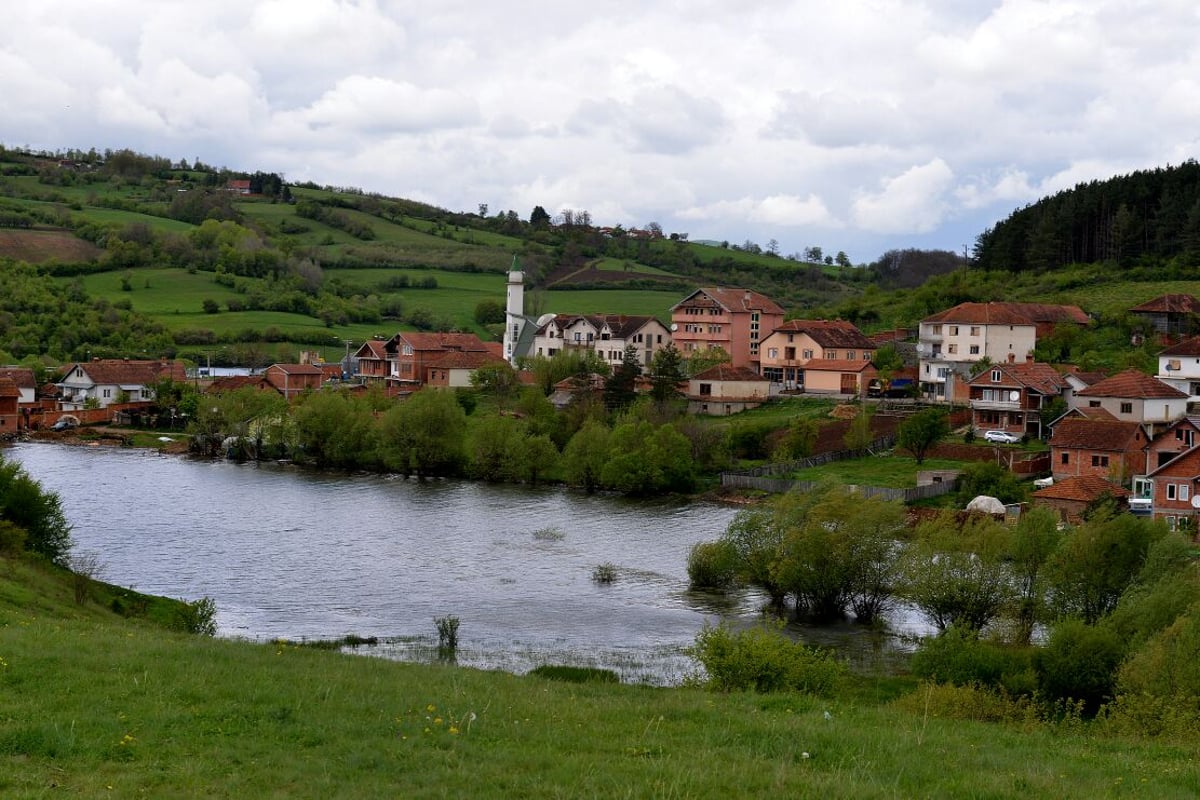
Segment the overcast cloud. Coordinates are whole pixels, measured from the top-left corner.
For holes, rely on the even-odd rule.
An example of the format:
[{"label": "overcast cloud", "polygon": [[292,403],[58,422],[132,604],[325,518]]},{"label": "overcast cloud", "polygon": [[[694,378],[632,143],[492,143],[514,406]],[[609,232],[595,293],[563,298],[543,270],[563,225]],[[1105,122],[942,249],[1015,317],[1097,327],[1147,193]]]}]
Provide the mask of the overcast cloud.
[{"label": "overcast cloud", "polygon": [[1015,208],[1076,183],[1196,158],[1200,126],[1200,15],[1194,1],[1107,2],[816,0],[560,3],[381,0],[20,0],[8,3],[0,38],[0,143],[51,149],[124,147],[170,157],[419,199],[453,210],[546,210],[587,209],[596,223],[641,226],[652,221],[696,239],[777,241],[784,255],[815,245],[865,263],[891,247],[961,248]]}]

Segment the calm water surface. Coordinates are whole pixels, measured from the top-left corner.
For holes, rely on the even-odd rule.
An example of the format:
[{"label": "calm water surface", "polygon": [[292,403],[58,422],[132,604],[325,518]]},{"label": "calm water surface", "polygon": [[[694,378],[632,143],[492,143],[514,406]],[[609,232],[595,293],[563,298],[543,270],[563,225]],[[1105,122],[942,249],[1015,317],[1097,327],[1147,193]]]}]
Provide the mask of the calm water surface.
[{"label": "calm water surface", "polygon": [[[353,634],[386,638],[389,644],[371,650],[403,658],[423,656],[436,644],[435,617],[454,615],[461,619],[459,663],[523,671],[541,662],[592,664],[618,669],[627,679],[674,683],[691,665],[681,651],[705,622],[724,614],[754,616],[755,601],[721,601],[687,591],[686,556],[693,543],[719,537],[736,510],[708,503],[643,502],[584,495],[553,488],[498,487],[457,481],[420,482],[387,476],[319,474],[284,466],[198,461],[144,451],[28,443],[5,451],[36,479],[60,494],[78,551],[99,554],[105,580],[146,592],[190,599],[210,596],[217,602],[219,634],[252,638],[327,638]],[[617,566],[617,582],[600,586],[591,579],[593,568],[607,561]]]}]

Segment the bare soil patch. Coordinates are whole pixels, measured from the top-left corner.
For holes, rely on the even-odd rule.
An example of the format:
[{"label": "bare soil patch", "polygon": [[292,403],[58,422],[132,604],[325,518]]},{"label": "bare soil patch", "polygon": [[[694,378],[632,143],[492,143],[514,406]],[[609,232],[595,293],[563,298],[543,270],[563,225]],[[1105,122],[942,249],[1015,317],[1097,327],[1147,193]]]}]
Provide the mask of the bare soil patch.
[{"label": "bare soil patch", "polygon": [[8,229],[0,228],[0,258],[10,258],[31,263],[39,263],[51,260],[57,260],[65,262],[83,262],[96,260],[102,251],[91,243],[76,237],[69,230],[48,228],[22,229]]}]

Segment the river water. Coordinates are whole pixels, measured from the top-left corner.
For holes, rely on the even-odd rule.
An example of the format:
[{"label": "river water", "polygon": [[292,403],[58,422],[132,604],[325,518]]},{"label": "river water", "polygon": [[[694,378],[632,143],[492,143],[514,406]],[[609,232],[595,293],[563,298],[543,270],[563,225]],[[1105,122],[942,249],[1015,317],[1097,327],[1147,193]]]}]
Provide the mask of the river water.
[{"label": "river water", "polygon": [[[493,486],[462,481],[418,481],[388,476],[317,473],[283,465],[200,461],[143,450],[24,443],[3,451],[48,489],[58,492],[72,526],[76,552],[97,554],[106,581],[144,592],[192,600],[208,596],[216,602],[219,635],[260,640],[335,638],[350,635],[381,638],[382,643],[359,651],[406,660],[429,660],[437,652],[436,618],[452,615],[460,618],[458,664],[523,672],[543,663],[597,666],[616,670],[625,681],[672,685],[696,667],[684,651],[706,622],[755,620],[761,599],[751,593],[720,598],[687,590],[686,558],[693,543],[718,538],[737,510],[707,502],[635,501],[548,488]],[[616,566],[617,580],[607,585],[593,581],[593,569],[606,562]],[[874,639],[867,649],[885,660],[895,644]],[[838,632],[820,631],[819,640],[837,645]]]}]

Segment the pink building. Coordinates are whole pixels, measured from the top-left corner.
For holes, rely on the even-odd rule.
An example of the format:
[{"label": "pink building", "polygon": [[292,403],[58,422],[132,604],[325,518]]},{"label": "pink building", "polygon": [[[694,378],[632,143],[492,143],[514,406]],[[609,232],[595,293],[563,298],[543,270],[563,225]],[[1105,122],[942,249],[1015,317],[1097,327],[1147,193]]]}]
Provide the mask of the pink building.
[{"label": "pink building", "polygon": [[764,295],[743,288],[704,287],[697,290],[671,308],[674,342],[684,357],[688,358],[700,351],[719,347],[729,354],[732,366],[757,368],[760,360],[760,343],[771,332],[783,323],[784,310]]}]

